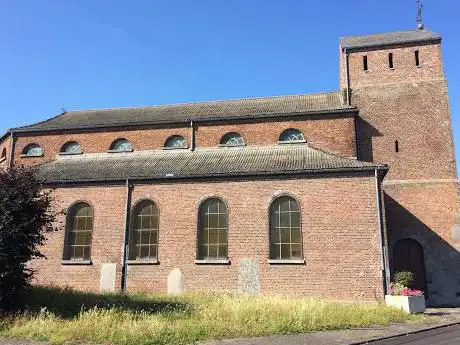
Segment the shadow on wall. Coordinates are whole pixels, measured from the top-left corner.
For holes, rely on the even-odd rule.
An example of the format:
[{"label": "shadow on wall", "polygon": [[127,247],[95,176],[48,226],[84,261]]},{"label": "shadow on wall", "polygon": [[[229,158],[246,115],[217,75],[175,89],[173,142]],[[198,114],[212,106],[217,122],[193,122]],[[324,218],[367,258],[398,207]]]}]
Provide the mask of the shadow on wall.
[{"label": "shadow on wall", "polygon": [[368,122],[361,117],[357,117],[357,125],[359,136],[359,160],[370,162],[373,162],[374,157],[373,156],[373,147],[372,140],[373,142],[373,137],[382,136],[380,132]]},{"label": "shadow on wall", "polygon": [[[393,198],[385,193],[386,217],[387,221],[389,254],[391,275],[393,279],[395,267],[402,265],[395,262],[395,255],[400,258],[395,251],[395,246],[402,240],[411,239],[417,241],[423,250],[423,265],[427,298],[427,304],[430,306],[460,306],[460,252],[454,247],[447,242]],[[407,256],[413,256],[412,252]]]},{"label": "shadow on wall", "polygon": [[99,294],[79,291],[68,288],[37,287],[33,287],[26,290],[23,295],[23,308],[33,313],[39,313],[42,308],[46,307],[47,310],[56,314],[57,316],[70,319],[76,316],[83,310],[87,310],[95,307],[103,309],[120,309],[137,312],[159,313],[162,312],[187,312],[191,311],[191,306],[185,303],[166,301],[162,301],[161,298],[157,298],[140,294]]}]

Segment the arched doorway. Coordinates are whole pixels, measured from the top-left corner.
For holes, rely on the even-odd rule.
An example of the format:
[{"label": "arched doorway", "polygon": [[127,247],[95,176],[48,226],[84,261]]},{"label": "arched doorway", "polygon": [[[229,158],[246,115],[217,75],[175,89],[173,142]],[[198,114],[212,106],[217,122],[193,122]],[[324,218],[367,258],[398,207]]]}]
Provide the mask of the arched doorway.
[{"label": "arched doorway", "polygon": [[424,255],[422,246],[415,239],[406,238],[398,241],[394,247],[393,262],[393,272],[404,271],[411,271],[414,275],[414,279],[411,288],[425,291],[425,296],[427,296],[425,274]]}]

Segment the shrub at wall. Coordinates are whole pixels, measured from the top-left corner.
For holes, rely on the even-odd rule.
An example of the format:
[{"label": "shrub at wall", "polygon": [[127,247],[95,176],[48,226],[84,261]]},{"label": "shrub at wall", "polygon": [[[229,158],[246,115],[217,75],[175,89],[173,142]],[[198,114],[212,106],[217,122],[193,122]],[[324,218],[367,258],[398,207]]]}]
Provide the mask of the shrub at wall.
[{"label": "shrub at wall", "polygon": [[56,215],[52,210],[52,197],[50,191],[45,191],[36,177],[32,168],[16,167],[0,171],[0,309],[8,309],[19,305],[19,294],[23,288],[29,285],[33,272],[26,264],[32,259],[42,257],[38,247],[44,243],[46,233],[55,229],[52,224],[55,220]]}]

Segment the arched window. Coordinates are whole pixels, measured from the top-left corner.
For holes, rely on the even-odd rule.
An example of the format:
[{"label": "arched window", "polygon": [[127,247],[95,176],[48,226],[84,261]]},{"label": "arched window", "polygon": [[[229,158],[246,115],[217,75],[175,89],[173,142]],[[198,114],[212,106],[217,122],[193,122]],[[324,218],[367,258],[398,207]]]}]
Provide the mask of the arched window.
[{"label": "arched window", "polygon": [[31,157],[41,156],[43,155],[43,151],[42,147],[37,144],[33,143],[34,144],[30,144],[25,147],[22,153],[24,156]]},{"label": "arched window", "polygon": [[91,248],[93,225],[93,208],[85,202],[78,202],[72,206],[68,211],[66,225],[66,235],[64,253],[64,260],[90,260],[91,256]]},{"label": "arched window", "polygon": [[1,155],[1,160],[6,159],[7,151],[6,153],[6,148],[3,148]]},{"label": "arched window", "polygon": [[61,149],[61,153],[74,154],[82,153],[81,152],[80,145],[78,142],[74,141],[69,141],[63,145]]},{"label": "arched window", "polygon": [[121,138],[122,139],[118,139],[113,142],[110,147],[110,151],[119,152],[128,152],[132,151],[132,147],[130,143],[127,139]]},{"label": "arched window", "polygon": [[296,200],[288,196],[281,196],[274,200],[270,207],[270,259],[277,260],[294,260],[303,259],[302,248],[301,217],[300,208]]},{"label": "arched window", "polygon": [[199,208],[198,231],[198,253],[197,258],[203,260],[218,260],[227,259],[228,253],[227,247],[228,249],[227,235],[228,231],[227,208],[223,201],[217,198],[209,198],[202,203]]},{"label": "arched window", "polygon": [[245,145],[245,142],[242,136],[238,133],[234,132],[231,132],[226,134],[221,138],[220,145],[231,146],[240,146]]},{"label": "arched window", "polygon": [[279,141],[282,142],[304,142],[305,138],[301,131],[297,129],[289,128],[291,129],[287,129],[280,134]]},{"label": "arched window", "polygon": [[131,224],[131,229],[129,237],[129,260],[156,260],[158,255],[158,243],[159,221],[159,211],[155,203],[149,200],[143,200],[136,204],[133,210]]},{"label": "arched window", "polygon": [[164,145],[165,148],[187,148],[187,144],[183,136],[175,135],[170,137],[169,137],[166,141]]}]

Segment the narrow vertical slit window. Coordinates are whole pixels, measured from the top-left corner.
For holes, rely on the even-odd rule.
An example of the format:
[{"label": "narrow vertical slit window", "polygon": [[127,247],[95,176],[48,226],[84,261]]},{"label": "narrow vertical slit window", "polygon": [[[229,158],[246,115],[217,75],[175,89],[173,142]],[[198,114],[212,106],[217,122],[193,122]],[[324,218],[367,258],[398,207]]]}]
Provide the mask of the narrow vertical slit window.
[{"label": "narrow vertical slit window", "polygon": [[368,71],[368,58],[366,54],[364,57],[363,55],[363,69],[364,71]]},{"label": "narrow vertical slit window", "polygon": [[398,140],[395,140],[395,151],[396,153],[399,152],[399,144]]},{"label": "narrow vertical slit window", "polygon": [[415,53],[415,63],[418,68],[420,65],[420,61],[419,50],[416,50]]},{"label": "narrow vertical slit window", "polygon": [[393,53],[389,53],[388,55],[389,63],[389,68],[392,69],[394,68]]}]

